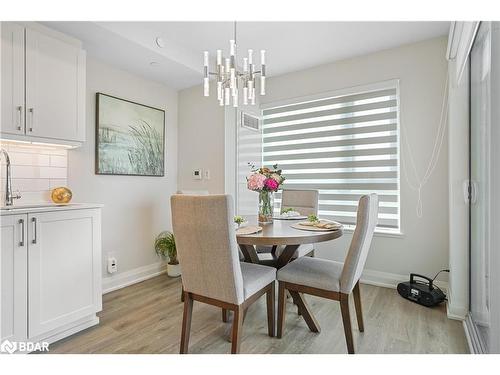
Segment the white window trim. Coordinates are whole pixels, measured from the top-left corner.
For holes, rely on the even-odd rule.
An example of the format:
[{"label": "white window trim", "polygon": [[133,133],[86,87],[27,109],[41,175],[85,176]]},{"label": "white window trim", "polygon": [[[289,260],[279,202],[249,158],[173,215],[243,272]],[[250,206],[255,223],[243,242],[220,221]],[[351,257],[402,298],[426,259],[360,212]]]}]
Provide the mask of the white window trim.
[{"label": "white window trim", "polygon": [[[392,79],[363,85],[352,86],[334,90],[303,96],[296,97],[280,100],[270,102],[260,105],[261,112],[267,109],[290,105],[298,103],[319,100],[331,97],[355,94],[361,92],[365,92],[381,90],[385,89],[396,88],[397,108],[396,114],[397,122],[397,168],[398,174],[397,183],[399,192],[398,197],[399,210],[398,229],[393,229],[376,227],[374,234],[376,236],[384,237],[401,238],[405,236],[403,229],[402,211],[401,190],[401,121],[400,113],[401,109],[400,84],[400,79]],[[355,225],[344,225],[344,231],[349,233],[354,231]],[[262,142],[262,147],[265,145]],[[263,151],[262,156],[263,159]]]}]

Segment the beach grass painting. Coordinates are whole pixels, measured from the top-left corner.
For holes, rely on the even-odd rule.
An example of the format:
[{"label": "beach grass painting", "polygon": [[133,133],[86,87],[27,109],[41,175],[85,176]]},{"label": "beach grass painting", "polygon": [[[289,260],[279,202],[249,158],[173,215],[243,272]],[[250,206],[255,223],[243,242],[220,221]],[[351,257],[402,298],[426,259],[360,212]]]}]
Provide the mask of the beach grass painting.
[{"label": "beach grass painting", "polygon": [[165,111],[97,92],[96,101],[96,174],[115,175],[160,176],[164,176],[165,115]]}]

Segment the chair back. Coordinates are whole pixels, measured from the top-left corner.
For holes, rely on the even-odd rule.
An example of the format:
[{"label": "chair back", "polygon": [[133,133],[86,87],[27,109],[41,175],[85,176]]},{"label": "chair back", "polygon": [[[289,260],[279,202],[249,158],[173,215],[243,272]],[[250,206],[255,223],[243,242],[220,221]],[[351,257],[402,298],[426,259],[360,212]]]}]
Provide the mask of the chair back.
[{"label": "chair back", "polygon": [[282,194],[281,211],[288,208],[293,208],[302,215],[318,215],[318,197],[319,195],[317,190],[295,190],[283,189]]},{"label": "chair back", "polygon": [[173,231],[175,238],[179,261],[182,268],[182,282],[185,291],[226,302],[240,305],[244,300],[243,280],[239,258],[233,216],[234,211],[232,197],[228,195],[209,195],[205,196],[185,195],[173,195],[171,199]]},{"label": "chair back", "polygon": [[360,198],[358,206],[356,227],[353,236],[343,267],[340,283],[341,292],[348,294],[351,292],[361,276],[368,254],[378,218],[378,198],[377,194],[364,195]]}]

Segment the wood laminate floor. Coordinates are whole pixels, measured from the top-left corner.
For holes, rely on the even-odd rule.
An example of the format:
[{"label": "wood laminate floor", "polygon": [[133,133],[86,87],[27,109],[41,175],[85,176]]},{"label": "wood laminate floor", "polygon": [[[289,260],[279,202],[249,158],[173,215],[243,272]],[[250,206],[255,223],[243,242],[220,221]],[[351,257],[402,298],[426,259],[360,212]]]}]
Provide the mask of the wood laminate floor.
[{"label": "wood laminate floor", "polygon": [[[100,324],[51,345],[49,353],[178,353],[180,336],[183,305],[180,301],[180,280],[163,275],[104,295],[103,310],[100,314]],[[351,300],[351,314],[356,353],[467,353],[468,349],[461,322],[447,319],[445,305],[434,308],[426,308],[403,299],[392,289],[361,284],[361,291],[365,323],[365,333],[357,331],[354,308]],[[265,297],[249,308],[244,322],[241,349],[241,353],[346,353],[346,349],[339,303],[309,296],[305,296],[321,326],[321,334],[311,333],[302,318],[297,315],[295,306],[288,300],[285,332],[282,339],[270,338],[267,334]],[[195,302],[190,343],[190,353],[230,353],[230,344],[227,339],[232,324],[221,322],[221,309]]]}]

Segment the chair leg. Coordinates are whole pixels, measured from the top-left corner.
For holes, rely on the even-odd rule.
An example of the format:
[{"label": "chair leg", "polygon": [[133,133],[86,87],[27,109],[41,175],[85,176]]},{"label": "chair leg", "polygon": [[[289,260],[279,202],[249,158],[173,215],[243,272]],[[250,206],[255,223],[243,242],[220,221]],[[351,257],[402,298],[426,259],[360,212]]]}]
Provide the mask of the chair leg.
[{"label": "chair leg", "polygon": [[241,305],[238,305],[234,312],[232,331],[231,350],[231,354],[239,354],[240,350],[241,335],[243,319],[243,309]]},{"label": "chair leg", "polygon": [[279,287],[278,296],[278,310],[277,333],[277,338],[281,338],[283,333],[285,324],[286,306],[286,291],[284,286],[282,282],[278,282]]},{"label": "chair leg", "polygon": [[181,302],[184,302],[184,290],[182,284],[181,287]]},{"label": "chair leg", "polygon": [[268,325],[268,334],[271,338],[275,336],[275,282],[273,281],[270,285],[268,290],[266,293],[267,315]]},{"label": "chair leg", "polygon": [[229,319],[228,314],[229,313],[227,309],[222,308],[222,321],[226,323],[227,323]]},{"label": "chair leg", "polygon": [[181,339],[180,348],[180,354],[188,354],[188,349],[190,333],[192,315],[193,305],[193,300],[188,293],[184,293],[184,309],[182,327]]},{"label": "chair leg", "polygon": [[360,293],[359,280],[354,287],[353,291],[354,301],[355,306],[358,325],[359,330],[360,332],[364,332],[364,326],[362,310],[362,306]]},{"label": "chair leg", "polygon": [[349,354],[354,354],[354,347],[352,333],[350,316],[349,307],[349,303],[348,294],[340,293],[340,304],[343,322],[344,330],[348,351]]}]

